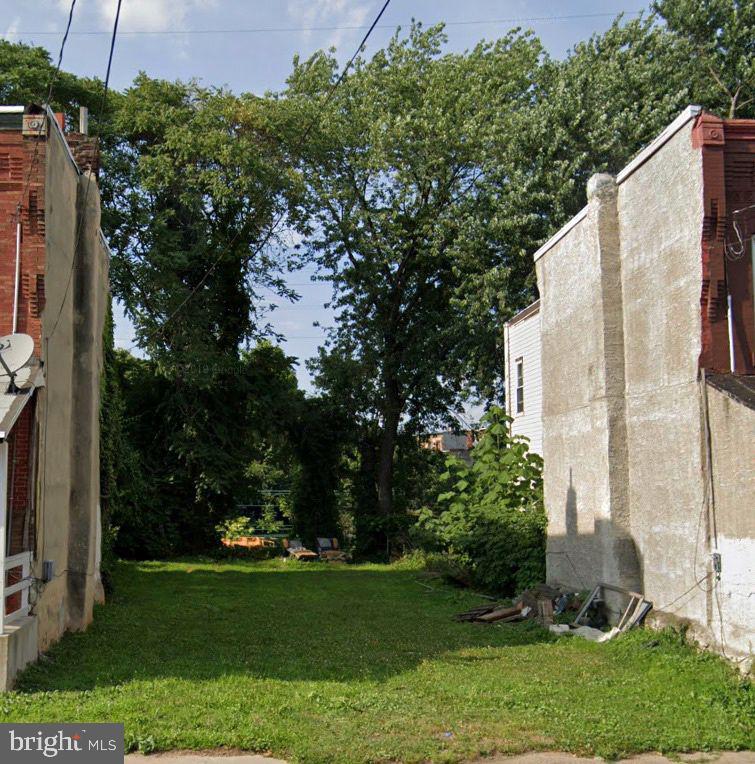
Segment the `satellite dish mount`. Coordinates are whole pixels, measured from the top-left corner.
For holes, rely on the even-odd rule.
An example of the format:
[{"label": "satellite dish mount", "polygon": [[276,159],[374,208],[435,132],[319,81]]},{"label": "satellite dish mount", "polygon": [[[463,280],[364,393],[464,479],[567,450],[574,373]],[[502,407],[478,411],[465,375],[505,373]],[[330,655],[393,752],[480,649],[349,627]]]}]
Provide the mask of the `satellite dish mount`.
[{"label": "satellite dish mount", "polygon": [[29,335],[17,333],[0,337],[0,381],[5,377],[9,377],[9,383],[6,392],[10,394],[17,394],[23,391],[15,384],[16,374],[29,362],[34,350],[34,342]]}]

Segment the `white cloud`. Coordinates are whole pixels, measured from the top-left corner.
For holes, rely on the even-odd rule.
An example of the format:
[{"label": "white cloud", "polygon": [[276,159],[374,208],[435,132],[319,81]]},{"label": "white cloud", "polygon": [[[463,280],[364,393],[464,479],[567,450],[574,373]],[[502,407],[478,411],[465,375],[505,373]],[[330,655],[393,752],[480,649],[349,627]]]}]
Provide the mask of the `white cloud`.
[{"label": "white cloud", "polygon": [[[215,7],[218,0],[123,0],[118,29],[124,32],[135,31],[161,32],[185,27],[187,16],[191,11]],[[76,15],[89,16],[93,14],[98,25],[103,29],[111,30],[117,6],[117,0],[86,0],[81,11],[77,10]],[[67,13],[70,7],[70,0],[57,0],[61,10]]]},{"label": "white cloud", "polygon": [[5,40],[10,41],[16,41],[18,38],[19,27],[20,21],[20,17],[16,16],[10,23],[4,32],[2,36]]},{"label": "white cloud", "polygon": [[[303,27],[324,26],[358,27],[364,25],[370,9],[370,3],[360,3],[353,0],[288,0],[287,10],[289,17],[293,19]],[[332,32],[327,40],[326,47],[334,46],[338,47],[345,37],[355,35],[355,30],[339,29]],[[304,32],[304,38],[310,38],[311,32]]]}]

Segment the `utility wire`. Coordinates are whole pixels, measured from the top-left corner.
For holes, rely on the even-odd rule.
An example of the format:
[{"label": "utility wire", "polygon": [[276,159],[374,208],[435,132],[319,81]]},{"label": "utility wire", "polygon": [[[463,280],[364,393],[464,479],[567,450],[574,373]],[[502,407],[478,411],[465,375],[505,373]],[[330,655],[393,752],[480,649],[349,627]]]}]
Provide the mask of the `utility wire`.
[{"label": "utility wire", "polygon": [[[61,68],[66,45],[70,32],[75,8],[77,0],[72,0],[69,10],[68,17],[63,37],[61,43],[56,66],[51,76],[45,101],[48,106],[51,103],[53,92],[58,79]],[[39,154],[39,139],[35,142],[33,155],[27,171],[25,181],[20,193],[15,209],[16,220],[17,224],[21,222],[21,209],[31,183],[32,176],[38,160]],[[43,133],[44,127],[47,120],[42,118],[36,137],[40,138]]]},{"label": "utility wire", "polygon": [[[51,330],[46,339],[47,343],[54,336],[66,302],[77,260],[83,228],[82,221],[86,213],[89,192],[92,182],[92,172],[87,177],[86,189],[80,215],[77,219],[77,231],[71,266],[64,292],[56,318]],[[103,115],[105,110],[115,45],[121,9],[122,0],[118,0],[111,38],[106,73],[99,111],[99,116]],[[95,139],[94,154],[95,162],[99,151],[100,135],[99,131]]]},{"label": "utility wire", "polygon": [[[360,53],[392,0],[386,0],[362,39],[359,45],[341,72],[337,80],[331,85],[318,109],[317,114],[328,104],[336,90],[340,86],[357,57]],[[223,249],[186,297],[168,317],[149,339],[155,339],[162,334],[169,323],[171,323],[196,294],[216,268],[228,250]],[[249,258],[254,258],[267,244],[278,227],[285,217],[284,211],[276,219],[260,243],[251,254]],[[310,120],[305,130],[301,134],[293,151],[297,151],[308,137],[317,121],[317,115]],[[240,234],[238,230],[228,242],[227,247],[229,248],[233,245]],[[138,346],[134,345],[128,351]]]},{"label": "utility wire", "polygon": [[[366,29],[396,29],[396,24],[379,24],[372,27],[364,25],[343,25],[299,27],[265,27],[226,29],[176,29],[154,30],[133,30],[121,32],[121,36],[145,36],[190,35],[204,36],[222,34],[294,33],[329,31],[356,31]],[[643,11],[629,11],[617,10],[613,12],[541,16],[464,20],[449,21],[443,22],[445,26],[464,26],[510,24],[575,20],[608,17],[640,15]],[[4,35],[5,37],[26,35],[33,36],[46,36],[58,33],[46,31],[22,31]],[[80,36],[99,36],[107,34],[107,31],[91,30],[85,30],[71,33]]]},{"label": "utility wire", "polygon": [[[89,191],[92,181],[92,174],[91,169],[87,181],[83,205],[80,209],[80,216],[77,216],[77,226],[74,249],[72,255],[72,260],[65,289],[55,321],[51,330],[44,339],[47,374],[49,374],[50,364],[49,342],[54,335],[59,323],[66,302],[77,260],[83,227],[82,220],[86,212]],[[108,89],[122,0],[118,0],[112,33],[105,79],[99,112],[100,117],[104,112]],[[44,532],[44,528],[46,509],[46,477],[47,467],[46,464],[43,472],[42,505],[40,512],[40,528],[38,539],[41,534],[43,549],[42,559],[45,558],[44,546],[46,538]],[[45,446],[47,445],[48,429],[48,419],[50,407],[48,399],[45,406],[44,423],[44,430]],[[95,161],[99,150],[99,133],[95,140],[94,155]]]}]

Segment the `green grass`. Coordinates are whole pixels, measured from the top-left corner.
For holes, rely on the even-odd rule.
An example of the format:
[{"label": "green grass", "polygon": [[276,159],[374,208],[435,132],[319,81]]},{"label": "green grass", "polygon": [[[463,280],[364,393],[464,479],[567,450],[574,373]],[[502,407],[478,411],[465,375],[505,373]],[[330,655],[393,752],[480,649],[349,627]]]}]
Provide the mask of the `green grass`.
[{"label": "green grass", "polygon": [[301,762],[453,762],[496,752],[555,749],[613,757],[647,750],[672,751],[753,748],[753,693],[719,658],[693,651],[673,635],[638,631],[601,646],[568,636],[558,638],[530,623],[489,627],[455,623],[451,614],[479,602],[471,595],[434,584],[435,592],[418,585],[416,572],[393,567],[308,565],[272,562],[120,564],[116,576],[116,594],[110,604],[97,610],[95,622],[86,633],[68,635],[20,678],[18,691],[0,697],[0,722],[124,721],[128,747],[144,750],[228,748],[263,751]]}]

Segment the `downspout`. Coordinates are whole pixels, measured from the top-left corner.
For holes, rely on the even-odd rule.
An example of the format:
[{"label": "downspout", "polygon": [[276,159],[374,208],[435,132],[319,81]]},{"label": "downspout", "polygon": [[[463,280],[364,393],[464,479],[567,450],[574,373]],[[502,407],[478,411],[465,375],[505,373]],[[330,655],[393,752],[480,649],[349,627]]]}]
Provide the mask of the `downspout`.
[{"label": "downspout", "polygon": [[729,344],[730,368],[731,373],[735,373],[736,370],[734,337],[733,314],[733,302],[731,293],[727,293],[727,320]]},{"label": "downspout", "polygon": [[17,330],[18,302],[19,294],[20,264],[21,240],[22,227],[21,218],[21,208],[19,204],[17,211],[16,243],[15,262],[14,293],[12,327],[12,333],[15,334]]}]

